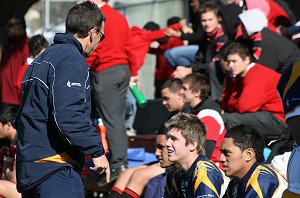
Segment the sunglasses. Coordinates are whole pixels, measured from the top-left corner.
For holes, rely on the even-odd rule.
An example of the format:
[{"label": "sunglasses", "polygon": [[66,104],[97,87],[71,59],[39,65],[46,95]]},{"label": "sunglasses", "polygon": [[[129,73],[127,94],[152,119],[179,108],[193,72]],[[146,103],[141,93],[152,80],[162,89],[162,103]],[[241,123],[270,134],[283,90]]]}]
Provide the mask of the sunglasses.
[{"label": "sunglasses", "polygon": [[96,28],[97,32],[100,33],[100,41],[99,42],[103,41],[105,38],[105,36],[103,32],[98,28]]}]

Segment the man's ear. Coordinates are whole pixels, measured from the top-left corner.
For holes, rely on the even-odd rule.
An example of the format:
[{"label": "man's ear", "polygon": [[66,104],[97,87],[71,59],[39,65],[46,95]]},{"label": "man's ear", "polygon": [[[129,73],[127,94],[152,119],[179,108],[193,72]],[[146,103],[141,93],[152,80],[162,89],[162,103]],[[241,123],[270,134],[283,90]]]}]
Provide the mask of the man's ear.
[{"label": "man's ear", "polygon": [[197,145],[198,143],[195,141],[191,141],[188,146],[189,146],[190,153],[191,152],[192,152],[196,151]]},{"label": "man's ear", "polygon": [[243,153],[243,158],[247,161],[245,162],[250,162],[251,160],[255,160],[256,157],[255,152],[253,149],[254,148],[248,148],[244,150]]}]

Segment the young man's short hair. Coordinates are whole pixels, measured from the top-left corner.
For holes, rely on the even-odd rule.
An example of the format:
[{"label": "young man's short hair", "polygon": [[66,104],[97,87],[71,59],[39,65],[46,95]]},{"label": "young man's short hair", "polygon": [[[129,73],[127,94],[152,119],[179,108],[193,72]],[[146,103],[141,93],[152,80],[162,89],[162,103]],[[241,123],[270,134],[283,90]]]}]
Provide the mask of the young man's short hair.
[{"label": "young man's short hair", "polygon": [[244,61],[246,57],[252,58],[251,57],[251,55],[249,50],[244,44],[237,42],[233,42],[229,44],[228,44],[226,51],[226,58],[229,55],[238,54]]},{"label": "young man's short hair", "polygon": [[160,26],[156,23],[152,21],[147,22],[144,26],[143,29],[153,31],[161,29],[160,28]]},{"label": "young man's short hair", "polygon": [[39,34],[34,36],[29,39],[29,48],[30,54],[32,57],[36,57],[43,49],[47,48],[49,44],[48,42],[43,35]]},{"label": "young man's short hair", "polygon": [[168,132],[164,124],[156,131],[156,135],[167,135]]},{"label": "young man's short hair", "polygon": [[105,16],[103,14],[99,9],[96,4],[89,2],[91,1],[87,1],[80,4],[78,4],[74,6],[70,9],[66,18],[66,32],[67,32],[73,35],[77,34],[79,38],[85,38],[88,34],[88,33],[92,28],[96,27],[100,30],[102,26],[102,22],[106,20]]},{"label": "young man's short hair", "polygon": [[200,121],[198,117],[194,115],[186,113],[178,113],[165,123],[165,126],[168,132],[174,129],[179,130],[186,141],[186,145],[187,145],[193,141],[197,142],[197,153],[201,155],[205,155],[205,148],[206,132],[207,134],[204,124]]},{"label": "young man's short hair", "polygon": [[162,90],[166,88],[168,88],[171,93],[175,93],[183,89],[183,84],[181,79],[177,78],[174,78],[167,80],[163,85],[161,88],[161,90]]},{"label": "young man's short hair", "polygon": [[265,145],[264,141],[262,137],[253,127],[245,125],[238,125],[228,130],[224,138],[232,138],[233,140],[233,144],[238,147],[243,151],[251,147],[254,151],[256,156],[256,160],[259,164],[260,163],[264,162],[263,150]]},{"label": "young man's short hair", "polygon": [[0,124],[1,122],[3,126],[4,125],[10,122],[13,126],[13,123],[18,111],[18,107],[14,105],[2,104],[0,104]]},{"label": "young man's short hair", "polygon": [[201,100],[202,100],[208,97],[210,90],[210,85],[208,77],[206,75],[198,73],[191,73],[193,74],[189,74],[183,79],[183,83],[185,83],[189,84],[190,88],[192,92],[200,91],[202,93],[200,94]]},{"label": "young man's short hair", "polygon": [[200,8],[199,9],[200,17],[203,13],[212,12],[217,16],[219,17],[220,15],[220,10],[217,4],[213,2],[209,1],[204,2],[206,3],[201,4]]}]

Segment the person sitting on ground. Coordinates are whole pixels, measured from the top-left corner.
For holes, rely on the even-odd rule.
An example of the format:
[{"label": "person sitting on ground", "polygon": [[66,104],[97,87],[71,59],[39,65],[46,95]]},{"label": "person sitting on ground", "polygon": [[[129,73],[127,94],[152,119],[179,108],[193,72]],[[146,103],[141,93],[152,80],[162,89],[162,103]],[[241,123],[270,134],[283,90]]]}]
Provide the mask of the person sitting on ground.
[{"label": "person sitting on ground", "polygon": [[166,145],[168,152],[169,160],[177,163],[181,166],[181,170],[174,177],[175,183],[182,184],[178,186],[180,192],[185,197],[202,197],[209,196],[220,197],[221,193],[221,188],[224,183],[224,178],[220,169],[205,156],[205,148],[206,130],[204,125],[197,116],[185,113],[180,113],[175,115],[168,121],[165,124],[168,131],[168,138]]},{"label": "person sitting on ground", "polygon": [[257,63],[252,62],[250,53],[247,47],[246,47],[240,43],[234,42],[227,46],[226,55],[228,63],[227,68],[229,70],[226,75],[225,85],[221,100],[221,107],[225,112],[222,116],[227,129],[231,128],[238,125],[243,124],[249,125],[256,129],[261,135],[265,136],[269,135],[274,136],[278,136],[286,127],[281,101],[276,90],[277,83],[280,77],[278,73],[271,69]]},{"label": "person sitting on ground", "polygon": [[206,155],[212,161],[216,164],[219,165],[220,156],[221,154],[219,149],[225,133],[225,126],[222,118],[220,114],[221,113],[221,109],[220,105],[215,102],[209,95],[210,86],[208,78],[205,75],[197,73],[187,75],[183,80],[184,96],[184,102],[188,103],[191,107],[191,113],[195,115],[203,122],[205,126],[207,131],[205,147]]},{"label": "person sitting on ground", "polygon": [[264,160],[263,152],[264,146],[264,141],[258,132],[252,127],[244,125],[239,125],[228,130],[223,141],[220,149],[222,153],[221,156],[221,162],[223,166],[223,170],[227,176],[233,178],[230,182],[224,197],[227,198],[238,198],[243,197],[247,198],[262,197],[280,197],[282,193],[287,187],[287,182],[281,175],[270,166],[265,164],[262,164]]},{"label": "person sitting on ground", "polygon": [[[140,196],[143,192],[143,190],[147,183],[151,178],[161,174],[165,172],[165,169],[161,168],[158,162],[154,164],[149,166],[143,165],[136,167],[130,168],[120,173],[111,191],[112,194],[111,197],[126,194],[134,192],[135,195]],[[163,105],[166,106],[167,110],[171,112],[173,115],[186,109],[189,109],[185,105],[183,101],[183,91],[182,80],[174,78],[165,82],[162,88],[161,92],[163,100]],[[159,133],[163,130],[162,128],[157,132]]]},{"label": "person sitting on ground", "polygon": [[294,148],[291,155],[292,156],[289,160],[289,163],[287,172],[289,185],[287,190],[284,193],[282,197],[285,198],[291,197],[292,198],[300,198],[300,178],[297,173],[300,169],[300,135],[299,130],[300,126],[300,122],[299,93],[300,82],[299,80],[300,60],[296,59],[295,61],[291,63],[283,73],[278,83],[277,88],[280,95],[281,96],[285,114],[285,118],[292,136],[295,142],[294,144]]},{"label": "person sitting on ground", "polygon": [[8,139],[10,144],[2,147],[0,150],[4,149],[3,159],[0,159],[1,163],[3,162],[3,164],[0,164],[1,175],[0,176],[1,180],[0,181],[0,196],[8,198],[21,198],[21,194],[17,192],[16,185],[16,166],[15,161],[16,147],[16,138],[17,132],[13,124],[13,120],[14,120],[18,110],[18,107],[14,106],[15,105],[0,104],[0,139]]},{"label": "person sitting on ground", "polygon": [[157,197],[162,197],[163,195],[166,182],[166,174],[173,173],[177,169],[173,167],[174,163],[168,160],[168,153],[165,144],[167,140],[166,134],[167,134],[166,128],[163,125],[156,133],[156,147],[155,154],[160,162],[148,166],[146,165],[130,168],[121,173],[116,182],[112,188],[110,193],[109,198],[130,197],[137,198],[141,196],[143,192],[146,186],[144,197],[146,198]]}]

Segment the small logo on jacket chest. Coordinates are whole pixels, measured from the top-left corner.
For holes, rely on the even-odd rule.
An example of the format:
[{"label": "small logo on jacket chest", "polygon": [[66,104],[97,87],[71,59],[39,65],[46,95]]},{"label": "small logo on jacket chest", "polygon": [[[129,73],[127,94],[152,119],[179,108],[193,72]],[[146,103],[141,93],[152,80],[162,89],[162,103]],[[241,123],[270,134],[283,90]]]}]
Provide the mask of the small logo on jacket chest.
[{"label": "small logo on jacket chest", "polygon": [[81,87],[81,84],[76,82],[72,82],[68,81],[67,84],[68,87],[76,86],[77,87]]}]

